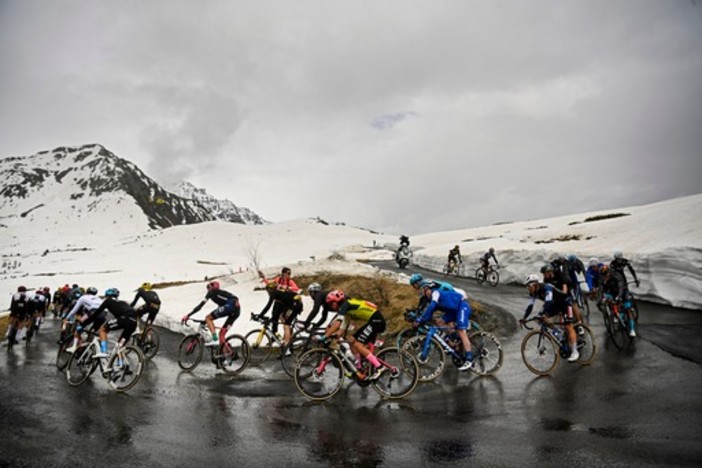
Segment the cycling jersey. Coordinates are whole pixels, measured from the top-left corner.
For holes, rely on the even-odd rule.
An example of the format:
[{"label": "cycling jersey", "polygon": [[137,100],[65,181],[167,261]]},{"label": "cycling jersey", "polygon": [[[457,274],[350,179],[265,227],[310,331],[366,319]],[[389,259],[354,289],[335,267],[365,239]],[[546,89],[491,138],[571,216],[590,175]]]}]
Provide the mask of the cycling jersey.
[{"label": "cycling jersey", "polygon": [[355,320],[364,321],[368,321],[370,318],[378,309],[376,305],[368,301],[350,298],[343,301],[340,306],[338,313],[343,316]]},{"label": "cycling jersey", "polygon": [[101,298],[96,295],[91,294],[87,294],[80,297],[66,317],[66,320],[70,320],[82,309],[88,314],[90,314],[101,306],[103,302]]},{"label": "cycling jersey", "polygon": [[325,323],[328,317],[329,307],[326,302],[326,297],[330,291],[321,291],[314,293],[313,298],[314,302],[312,310],[309,315],[305,321],[305,328],[308,328],[316,316],[321,310],[322,313],[320,319],[314,324],[318,327]]},{"label": "cycling jersey", "polygon": [[160,306],[161,302],[159,296],[155,291],[151,290],[148,291],[142,288],[139,288],[133,300],[130,304],[131,308],[135,306],[139,299],[141,299],[146,303],[147,307],[158,308],[152,306],[156,305]]}]

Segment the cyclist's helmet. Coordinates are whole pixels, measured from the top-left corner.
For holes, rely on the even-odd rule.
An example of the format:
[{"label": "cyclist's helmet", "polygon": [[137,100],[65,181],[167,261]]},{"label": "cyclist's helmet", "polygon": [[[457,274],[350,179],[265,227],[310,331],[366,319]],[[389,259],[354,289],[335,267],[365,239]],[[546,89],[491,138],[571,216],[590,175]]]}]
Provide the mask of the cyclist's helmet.
[{"label": "cyclist's helmet", "polygon": [[27,290],[28,289],[24,286],[19,286],[17,290],[19,292],[26,292]]},{"label": "cyclist's helmet", "polygon": [[570,253],[566,255],[566,260],[568,260],[570,262],[574,262],[577,258],[575,254],[574,253]]},{"label": "cyclist's helmet", "polygon": [[322,286],[318,283],[311,283],[308,287],[308,293],[311,295],[320,291],[321,291]]},{"label": "cyclist's helmet", "polygon": [[413,286],[418,286],[417,282],[418,283],[420,283],[423,279],[422,275],[417,273],[416,273],[412,275],[411,276],[409,280],[409,284]]},{"label": "cyclist's helmet", "polygon": [[593,257],[589,259],[588,264],[590,267],[594,267],[598,265],[599,263],[599,262],[598,258]]},{"label": "cyclist's helmet", "polygon": [[345,300],[345,293],[341,290],[333,290],[327,295],[326,299],[326,303],[331,305],[332,304],[337,304]]},{"label": "cyclist's helmet", "polygon": [[211,290],[216,290],[220,289],[220,283],[217,281],[212,281],[208,283],[206,287],[208,291]]},{"label": "cyclist's helmet", "polygon": [[146,291],[150,291],[153,287],[153,285],[152,284],[148,282],[144,282],[141,286],[141,290],[142,289]]},{"label": "cyclist's helmet", "polygon": [[540,279],[536,274],[530,274],[525,277],[523,285],[527,286],[533,283],[537,283],[541,280]]},{"label": "cyclist's helmet", "polygon": [[87,288],[86,293],[90,295],[96,295],[98,292],[97,288],[91,286]]},{"label": "cyclist's helmet", "polygon": [[554,270],[553,265],[549,264],[551,263],[546,263],[541,267],[540,272],[543,274],[547,272],[548,271],[552,271]]},{"label": "cyclist's helmet", "polygon": [[613,257],[616,259],[622,258],[623,257],[623,253],[620,251],[616,251],[613,253]]},{"label": "cyclist's helmet", "polygon": [[108,288],[105,292],[104,296],[116,298],[119,297],[120,292],[119,291],[117,288]]},{"label": "cyclist's helmet", "polygon": [[491,254],[494,253],[495,249],[494,251],[494,248],[491,247],[490,246],[489,251]]},{"label": "cyclist's helmet", "polygon": [[50,288],[48,287],[44,287],[43,290],[44,293],[48,293],[50,292]]}]

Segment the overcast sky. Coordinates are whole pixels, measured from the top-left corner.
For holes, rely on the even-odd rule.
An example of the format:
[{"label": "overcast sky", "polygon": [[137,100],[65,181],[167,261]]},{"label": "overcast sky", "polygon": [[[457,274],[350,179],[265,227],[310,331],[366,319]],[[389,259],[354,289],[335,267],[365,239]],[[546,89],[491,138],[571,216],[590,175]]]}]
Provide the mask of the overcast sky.
[{"label": "overcast sky", "polygon": [[137,165],[161,183],[183,178],[272,221],[314,216],[391,233],[408,235],[637,204],[702,192],[702,2],[694,0],[510,1],[129,1],[0,1],[0,157],[27,155],[59,146],[98,142]]}]

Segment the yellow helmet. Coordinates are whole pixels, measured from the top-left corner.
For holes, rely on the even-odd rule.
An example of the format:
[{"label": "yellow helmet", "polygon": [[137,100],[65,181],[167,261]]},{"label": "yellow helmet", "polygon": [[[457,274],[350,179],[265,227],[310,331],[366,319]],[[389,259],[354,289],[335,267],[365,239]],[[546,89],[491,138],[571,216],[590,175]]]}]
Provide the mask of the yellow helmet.
[{"label": "yellow helmet", "polygon": [[149,291],[153,288],[152,284],[148,282],[144,282],[141,286],[141,289],[143,289],[147,291]]}]

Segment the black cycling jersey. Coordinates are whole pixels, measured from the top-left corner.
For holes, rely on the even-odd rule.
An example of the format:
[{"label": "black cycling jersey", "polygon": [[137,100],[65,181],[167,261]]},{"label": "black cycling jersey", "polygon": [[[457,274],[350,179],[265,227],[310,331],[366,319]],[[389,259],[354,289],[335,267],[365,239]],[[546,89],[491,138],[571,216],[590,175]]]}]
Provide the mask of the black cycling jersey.
[{"label": "black cycling jersey", "polygon": [[136,320],[137,313],[127,302],[118,300],[111,297],[107,297],[100,306],[95,313],[96,315],[105,310],[109,311],[116,319],[132,319]]},{"label": "black cycling jersey", "polygon": [[146,290],[142,288],[139,288],[133,300],[130,304],[131,308],[135,306],[139,299],[142,299],[147,305],[155,304],[160,305],[161,303],[160,299],[158,295],[155,291],[151,290]]}]

